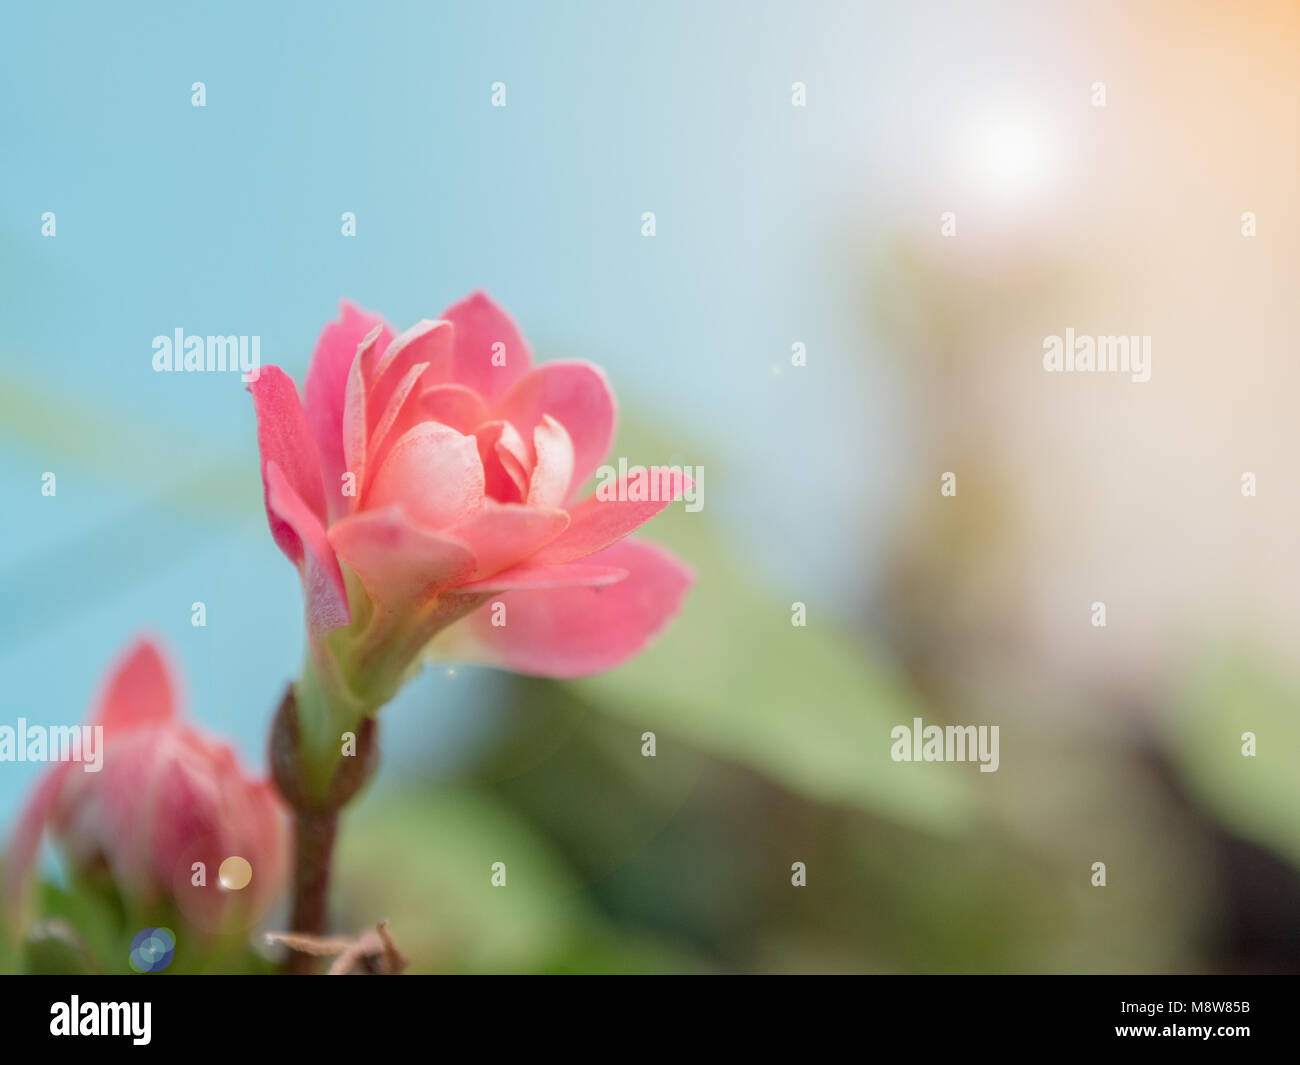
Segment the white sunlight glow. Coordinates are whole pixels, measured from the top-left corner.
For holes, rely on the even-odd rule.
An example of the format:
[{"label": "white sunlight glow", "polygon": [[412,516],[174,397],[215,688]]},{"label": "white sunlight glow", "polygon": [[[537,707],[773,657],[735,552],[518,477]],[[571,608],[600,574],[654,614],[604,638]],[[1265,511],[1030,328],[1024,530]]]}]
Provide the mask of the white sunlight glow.
[{"label": "white sunlight glow", "polygon": [[999,112],[985,116],[973,125],[970,152],[972,169],[986,193],[999,200],[1012,201],[1034,197],[1043,192],[1052,176],[1054,153],[1050,137],[1043,123],[1026,114]]}]

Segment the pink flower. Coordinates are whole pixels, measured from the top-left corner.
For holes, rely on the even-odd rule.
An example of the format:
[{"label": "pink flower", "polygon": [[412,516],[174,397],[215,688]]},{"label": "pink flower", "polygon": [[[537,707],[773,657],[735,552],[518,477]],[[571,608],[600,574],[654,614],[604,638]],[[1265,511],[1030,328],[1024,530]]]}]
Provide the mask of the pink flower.
[{"label": "pink flower", "polygon": [[[5,862],[5,895],[11,917],[21,918],[26,891],[41,839],[47,833],[61,844],[73,870],[106,870],[127,904],[143,909],[171,903],[197,927],[207,930],[251,923],[264,911],[281,886],[287,872],[287,834],[282,803],[269,782],[248,779],[231,750],[178,719],[175,684],[163,654],[154,643],[140,639],[113,666],[90,720],[103,728],[101,769],[87,773],[84,762],[60,762],[45,775],[21,814]],[[246,887],[227,891],[218,883],[221,863],[232,856],[249,862],[253,877]]]},{"label": "pink flower", "polygon": [[347,303],[320,336],[307,377],[305,410],[291,379],[277,367],[265,367],[249,389],[255,401],[267,513],[274,538],[302,575],[315,678],[300,683],[299,703],[312,701],[313,683],[327,703],[352,703],[352,720],[386,702],[436,633],[458,621],[447,642],[461,657],[535,674],[569,678],[611,668],[639,651],[675,614],[693,578],[667,551],[624,537],[684,492],[689,483],[679,473],[657,501],[626,501],[626,490],[575,502],[575,495],[607,455],[615,430],[615,402],[602,371],[586,362],[564,361],[533,367],[528,346],[508,315],[481,292],[396,336],[380,319]]}]

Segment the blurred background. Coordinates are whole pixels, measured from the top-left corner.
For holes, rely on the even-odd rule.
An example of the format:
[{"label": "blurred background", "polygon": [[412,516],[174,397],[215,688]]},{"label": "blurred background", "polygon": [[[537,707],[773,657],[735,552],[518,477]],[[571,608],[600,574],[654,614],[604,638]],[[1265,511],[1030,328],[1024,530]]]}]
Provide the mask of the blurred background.
[{"label": "blurred background", "polygon": [[[582,356],[606,367],[622,407],[615,456],[706,467],[704,511],[673,507],[644,531],[691,562],[700,577],[680,619],[647,654],[614,673],[571,684],[466,668],[427,670],[382,712],[382,775],[345,819],[334,926],[357,931],[383,917],[416,971],[1295,971],[1300,969],[1300,569],[1294,557],[1300,514],[1300,6],[1251,3],[870,3],[434,4],[9,5],[0,34],[0,491],[2,721],[79,722],[109,661],[140,630],[161,635],[182,668],[189,714],[262,771],[269,718],[303,654],[299,581],[267,535],[250,401],[236,375],[153,373],[151,338],[168,333],[260,335],[262,356],[302,381],[315,337],[345,296],[404,327],[482,286],[514,313],[540,360]],[[912,722],[1000,725],[1001,768],[891,762],[890,729]],[[1152,379],[1042,372],[1042,342],[1065,332],[1151,336]],[[41,766],[0,763],[0,830],[7,833]],[[508,888],[489,886],[492,862],[508,863]],[[42,472],[57,473],[57,497],[40,495]],[[642,732],[656,732],[657,757],[641,757]]]}]

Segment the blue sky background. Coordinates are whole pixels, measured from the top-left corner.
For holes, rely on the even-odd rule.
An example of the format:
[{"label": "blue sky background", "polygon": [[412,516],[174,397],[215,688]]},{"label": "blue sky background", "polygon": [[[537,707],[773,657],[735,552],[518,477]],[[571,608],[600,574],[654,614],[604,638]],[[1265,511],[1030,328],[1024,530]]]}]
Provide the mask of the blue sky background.
[{"label": "blue sky background", "polygon": [[[882,235],[913,220],[908,192],[943,168],[934,147],[963,97],[953,84],[1012,80],[1034,9],[1018,6],[1012,34],[959,5],[934,7],[782,4],[257,4],[105,6],[88,4],[8,5],[0,34],[0,384],[7,393],[0,484],[5,509],[0,660],[6,703],[0,720],[79,721],[106,663],[141,629],[161,634],[178,658],[192,715],[224,733],[259,767],[269,710],[296,669],[302,647],[298,579],[269,539],[260,502],[252,406],[236,376],[154,374],[151,338],[168,333],[260,335],[263,363],[280,363],[301,383],[316,334],[346,296],[404,327],[479,286],[490,290],[519,320],[539,359],[585,356],[607,367],[624,411],[664,437],[677,460],[707,467],[705,519],[722,524],[762,584],[851,615],[874,576],[872,562],[909,432],[884,354],[865,333],[863,262]],[[436,729],[449,765],[484,726],[487,678],[470,671],[452,684],[427,676],[387,714],[389,734]],[[10,815],[40,767],[0,766],[0,815]],[[808,345],[809,367],[788,367],[792,342]],[[808,83],[809,107],[790,107],[790,84]],[[207,628],[190,627],[192,601],[207,603]],[[58,497],[39,494],[43,471],[58,473]],[[358,236],[340,236],[341,212],[357,213]],[[57,238],[41,238],[42,212],[57,213]],[[507,83],[507,108],[489,106],[494,81]],[[657,237],[639,235],[644,210],[657,213]],[[206,83],[207,107],[191,107],[192,82]]]}]

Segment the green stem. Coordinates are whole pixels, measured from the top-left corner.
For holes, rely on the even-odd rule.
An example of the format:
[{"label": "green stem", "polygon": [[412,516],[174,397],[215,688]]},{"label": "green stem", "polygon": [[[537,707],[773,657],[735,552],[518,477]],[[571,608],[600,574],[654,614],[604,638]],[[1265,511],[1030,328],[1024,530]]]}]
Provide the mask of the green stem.
[{"label": "green stem", "polygon": [[[329,881],[338,820],[338,813],[297,812],[294,818],[295,845],[294,890],[291,928],[294,933],[320,936],[326,931]],[[291,951],[285,967],[288,974],[310,975],[319,959],[307,952]]]},{"label": "green stem", "polygon": [[[367,716],[356,730],[356,755],[341,757],[323,789],[307,771],[295,688],[291,686],[283,699],[272,726],[270,756],[273,780],[294,814],[294,851],[292,933],[319,936],[326,932],[330,877],[340,810],[357,795],[373,774],[379,758],[374,719]],[[287,973],[308,974],[313,971],[315,959],[310,955],[293,950],[286,964]]]}]

